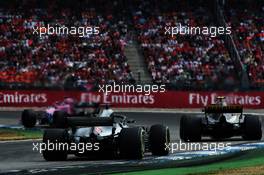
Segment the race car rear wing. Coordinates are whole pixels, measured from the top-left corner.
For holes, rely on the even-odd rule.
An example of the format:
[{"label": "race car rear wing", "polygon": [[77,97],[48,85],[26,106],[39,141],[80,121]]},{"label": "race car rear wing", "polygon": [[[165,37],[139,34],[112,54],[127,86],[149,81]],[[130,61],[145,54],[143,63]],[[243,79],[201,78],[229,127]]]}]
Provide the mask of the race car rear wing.
[{"label": "race car rear wing", "polygon": [[89,127],[98,126],[113,126],[114,120],[112,117],[67,117],[67,122],[68,126],[85,126]]},{"label": "race car rear wing", "polygon": [[77,108],[93,108],[100,107],[104,107],[109,106],[107,107],[113,106],[111,104],[103,103],[94,103],[96,102],[90,103],[85,102],[81,102],[77,104],[76,103],[74,107]]},{"label": "race car rear wing", "polygon": [[227,106],[211,105],[213,106],[209,106],[205,107],[203,111],[206,113],[242,113],[243,111],[243,106],[237,105]]},{"label": "race car rear wing", "polygon": [[126,120],[126,116],[120,115],[121,114],[112,113],[110,117],[85,117],[81,116],[67,117],[66,120],[67,125],[71,127],[82,126],[90,127],[97,126],[113,126],[114,123],[116,123],[116,119],[117,119],[121,122],[132,122]]},{"label": "race car rear wing", "polygon": [[99,103],[92,103],[80,102],[82,103],[75,104],[75,106],[73,107],[78,108],[92,108],[100,106],[99,105]]}]

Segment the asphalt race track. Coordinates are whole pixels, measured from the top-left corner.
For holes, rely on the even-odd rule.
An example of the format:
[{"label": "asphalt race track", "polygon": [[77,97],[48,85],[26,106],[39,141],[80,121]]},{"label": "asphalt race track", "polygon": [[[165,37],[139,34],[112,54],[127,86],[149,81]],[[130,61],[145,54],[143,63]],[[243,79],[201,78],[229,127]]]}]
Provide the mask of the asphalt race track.
[{"label": "asphalt race track", "polygon": [[[89,165],[91,170],[90,173],[103,172],[104,166],[114,164],[119,166],[125,168],[125,162],[127,165],[131,161],[121,160],[89,160],[81,158],[69,157],[69,161],[59,162],[47,162],[43,159],[41,154],[37,151],[33,151],[33,146],[32,141],[15,141],[13,142],[0,142],[0,173],[11,172],[15,172],[19,170],[29,170],[33,174],[37,172],[44,172],[51,171],[59,169],[70,169],[75,166],[80,167]],[[136,112],[132,112],[126,113],[122,113],[129,118],[135,119],[137,125],[149,126],[153,124],[162,124],[166,125],[170,128],[171,140],[173,142],[179,142],[179,123],[181,114],[167,113],[158,113],[142,112],[144,113]],[[15,125],[19,123],[20,112],[0,112],[0,124],[11,125]],[[244,143],[244,141],[229,140],[226,142],[230,142],[233,144]],[[153,156],[147,155],[145,159],[149,159]],[[264,119],[262,118],[262,124]],[[41,142],[39,141],[33,141],[36,142]],[[261,130],[264,131],[264,129]]]}]

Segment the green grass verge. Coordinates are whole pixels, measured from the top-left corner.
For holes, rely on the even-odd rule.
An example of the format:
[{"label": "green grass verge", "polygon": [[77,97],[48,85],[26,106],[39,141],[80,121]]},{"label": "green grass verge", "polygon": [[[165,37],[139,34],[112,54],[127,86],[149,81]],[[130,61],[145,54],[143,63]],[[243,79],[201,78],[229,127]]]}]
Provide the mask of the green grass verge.
[{"label": "green grass verge", "polygon": [[31,129],[16,129],[4,128],[0,128],[0,141],[12,140],[16,140],[31,139],[35,139],[42,138],[43,132],[41,130]]},{"label": "green grass verge", "polygon": [[[264,149],[258,149],[254,150],[248,151],[237,157],[233,158],[220,162],[210,164],[206,165],[197,166],[189,167],[169,168],[165,169],[152,170],[140,171],[124,173],[117,173],[115,174],[130,175],[159,175],[163,174],[170,175],[174,175],[195,174],[206,174],[210,172],[228,170],[228,169],[232,169],[246,167],[253,167],[257,166],[264,165]],[[262,173],[264,172],[259,172]]]}]

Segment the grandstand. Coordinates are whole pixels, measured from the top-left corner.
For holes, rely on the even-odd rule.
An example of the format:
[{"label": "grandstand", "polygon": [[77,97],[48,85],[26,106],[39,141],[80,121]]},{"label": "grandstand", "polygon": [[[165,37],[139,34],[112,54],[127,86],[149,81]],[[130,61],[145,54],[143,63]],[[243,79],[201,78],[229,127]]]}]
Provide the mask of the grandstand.
[{"label": "grandstand", "polygon": [[[70,0],[64,1],[44,1],[34,0],[18,1],[12,0],[12,3],[0,2],[0,87],[7,89],[21,88],[68,89],[96,89],[99,84],[123,83],[127,84],[140,83],[146,83],[165,84],[169,89],[190,90],[235,90],[264,89],[264,55],[263,51],[264,31],[264,4],[262,0],[252,1],[243,0],[244,7],[240,5],[242,1],[234,0],[223,3],[223,1],[186,1],[176,0],[170,1],[166,0],[158,1],[138,0],[134,1],[130,0],[125,1],[117,0],[113,2],[102,0],[92,1],[88,0],[75,2]],[[217,26],[222,25],[224,20],[225,25],[232,27],[232,35],[227,38],[222,36],[212,37],[205,35],[178,35],[173,37],[164,34],[164,27],[181,25],[192,26]],[[98,26],[100,31],[99,35],[87,35],[83,37],[61,34],[45,35],[41,38],[33,32],[35,26],[47,26],[48,24],[55,26]],[[145,73],[140,75],[139,71]]]},{"label": "grandstand", "polygon": [[[99,5],[92,3],[95,7],[102,7],[104,10],[96,9],[88,4],[84,9],[83,4],[67,4],[60,6],[60,1],[49,1],[41,5],[37,4],[38,1],[25,1],[25,4],[19,2],[15,3],[10,7],[1,9],[1,61],[0,78],[1,82],[22,85],[45,87],[59,86],[63,85],[75,87],[81,85],[89,84],[92,85],[115,82],[121,82],[128,83],[134,81],[124,54],[125,37],[127,29],[127,24],[119,16],[105,10],[101,3]],[[100,35],[88,35],[82,38],[77,36],[67,35],[45,35],[41,37],[33,33],[34,26],[47,26],[48,24],[52,26],[98,26],[100,29]]]},{"label": "grandstand", "polygon": [[[152,2],[144,4],[137,12],[134,16],[135,25],[138,32],[138,39],[143,51],[144,56],[147,62],[149,70],[155,83],[160,83],[167,84],[180,89],[191,89],[194,87],[197,89],[205,89],[226,88],[238,83],[234,66],[222,39],[218,37],[214,38],[204,35],[181,35],[173,37],[164,34],[164,26],[176,26],[179,24],[186,26],[196,26],[200,27],[205,26],[216,26],[213,19],[210,17],[214,16],[204,7],[197,4],[197,6],[190,6],[184,1],[179,1],[181,4],[177,4],[173,10],[167,9],[162,10],[158,9],[153,11],[149,14],[144,12],[143,9],[153,9]],[[159,8],[162,5],[156,4]]]},{"label": "grandstand", "polygon": [[238,6],[234,1],[230,1],[225,7],[225,17],[229,25],[232,26],[234,39],[235,39],[235,44],[241,57],[241,60],[247,72],[251,84],[251,88],[259,88],[263,87],[264,81],[264,49],[263,45],[264,37],[264,3],[260,1],[257,1],[253,3],[250,1],[246,1],[242,4]]}]

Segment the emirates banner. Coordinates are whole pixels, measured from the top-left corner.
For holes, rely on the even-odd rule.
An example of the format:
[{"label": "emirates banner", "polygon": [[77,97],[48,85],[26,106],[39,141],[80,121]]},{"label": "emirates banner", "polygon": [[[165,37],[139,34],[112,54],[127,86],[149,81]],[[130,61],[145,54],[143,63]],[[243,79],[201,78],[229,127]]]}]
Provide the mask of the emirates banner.
[{"label": "emirates banner", "polygon": [[222,92],[224,91],[209,92],[175,91],[171,91],[155,93],[151,93],[150,95],[146,95],[143,93],[111,93],[107,95],[102,93],[94,92],[68,91],[49,91],[41,90],[33,91],[28,90],[22,91],[17,91],[12,90],[8,91],[0,91],[0,107],[43,107],[48,106],[54,104],[54,102],[63,100],[66,97],[70,97],[74,98],[79,101],[84,102],[93,102],[108,103],[113,105],[113,107],[127,108],[131,107],[154,108],[200,108],[210,104],[214,103],[217,96],[225,96],[228,104],[242,105],[246,108],[259,109],[264,107],[264,92]]},{"label": "emirates banner", "polygon": [[52,105],[54,102],[63,100],[65,96],[66,97],[72,97],[77,99],[78,100],[80,96],[80,92],[59,91],[45,91],[39,90],[35,91],[31,90],[19,91],[9,90],[11,91],[0,91],[0,107],[43,107]]}]

